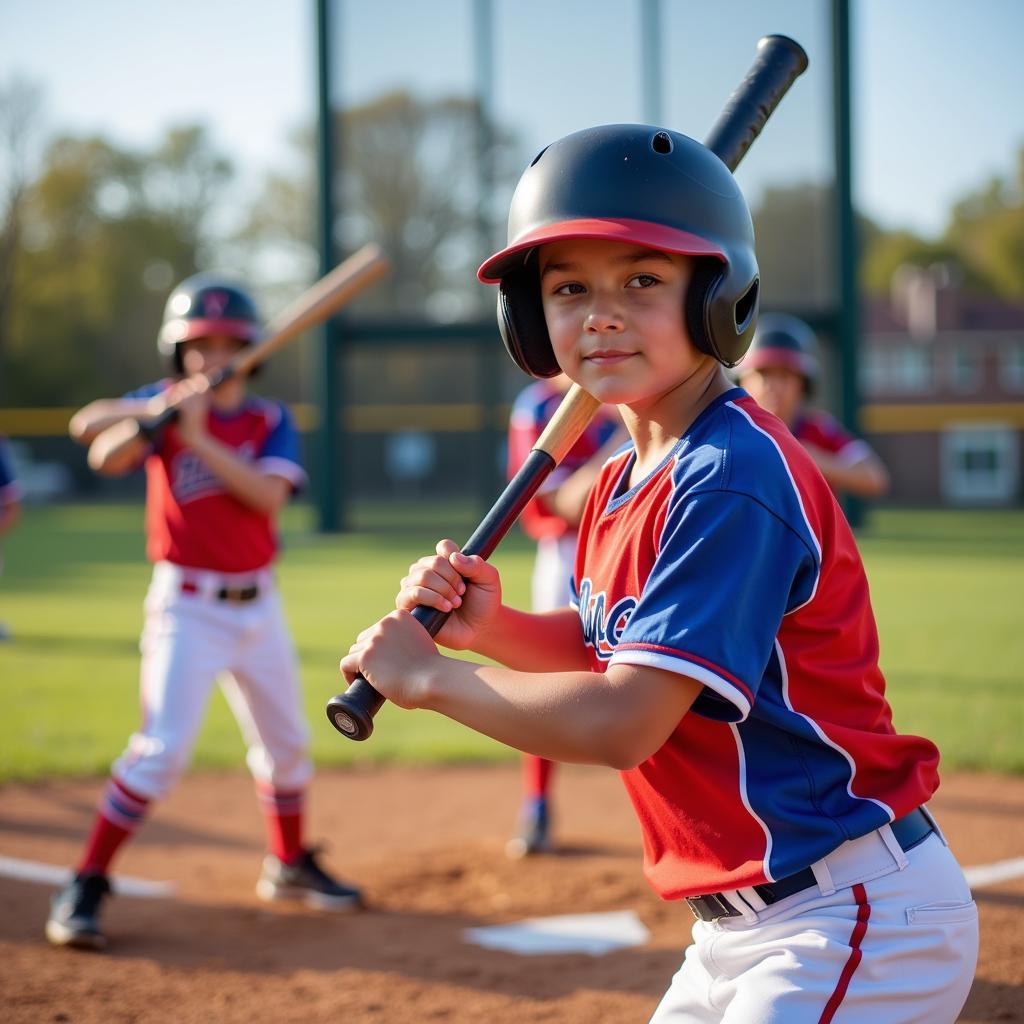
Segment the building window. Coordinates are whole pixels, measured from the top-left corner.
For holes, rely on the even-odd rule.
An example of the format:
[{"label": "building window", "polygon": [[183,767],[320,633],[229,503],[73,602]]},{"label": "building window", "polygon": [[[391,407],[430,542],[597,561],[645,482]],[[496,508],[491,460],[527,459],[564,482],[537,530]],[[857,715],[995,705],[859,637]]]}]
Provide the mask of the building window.
[{"label": "building window", "polygon": [[966,344],[960,344],[952,347],[949,353],[949,381],[951,390],[960,394],[975,392],[980,389],[982,382],[982,354],[976,345]]},{"label": "building window", "polygon": [[1000,380],[1003,387],[1006,391],[1014,393],[1024,393],[1024,342],[1015,341],[1005,344],[1000,350]]},{"label": "building window", "polygon": [[1019,454],[1018,433],[1013,427],[1005,424],[966,424],[949,426],[942,437],[942,488],[945,499],[956,504],[1012,504],[1017,497],[1019,488]]},{"label": "building window", "polygon": [[932,351],[930,347],[876,343],[866,350],[864,355],[862,384],[866,394],[879,395],[898,393],[920,394],[930,390],[933,382]]}]

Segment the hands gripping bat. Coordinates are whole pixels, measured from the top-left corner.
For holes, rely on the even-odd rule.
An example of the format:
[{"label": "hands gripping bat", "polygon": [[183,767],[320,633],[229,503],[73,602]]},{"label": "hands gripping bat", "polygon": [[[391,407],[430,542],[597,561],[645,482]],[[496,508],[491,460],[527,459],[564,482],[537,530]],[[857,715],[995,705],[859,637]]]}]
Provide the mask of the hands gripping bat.
[{"label": "hands gripping bat", "polygon": [[[380,247],[374,244],[368,244],[346,259],[297,298],[269,322],[265,339],[260,344],[247,346],[239,351],[227,365],[206,375],[211,388],[215,388],[230,378],[247,374],[307,330],[327,319],[358,294],[385,274],[391,265]],[[110,427],[97,436],[90,447],[89,464],[102,464],[107,453],[119,448],[136,437],[155,438],[178,414],[178,406],[171,404],[157,416],[140,424],[136,419],[127,419]]]},{"label": "hands gripping bat", "polygon": [[[782,35],[770,35],[759,40],[756,57],[742,82],[733,93],[704,144],[730,168],[734,171],[791,85],[807,67],[807,55],[796,42]],[[544,481],[578,439],[601,403],[574,383],[532,451],[463,548],[464,554],[489,557]],[[328,719],[337,730],[352,740],[365,740],[373,731],[373,717],[385,701],[366,679],[359,675],[343,694],[332,698],[326,708]],[[450,614],[419,606],[412,614],[433,635],[437,634]]]}]

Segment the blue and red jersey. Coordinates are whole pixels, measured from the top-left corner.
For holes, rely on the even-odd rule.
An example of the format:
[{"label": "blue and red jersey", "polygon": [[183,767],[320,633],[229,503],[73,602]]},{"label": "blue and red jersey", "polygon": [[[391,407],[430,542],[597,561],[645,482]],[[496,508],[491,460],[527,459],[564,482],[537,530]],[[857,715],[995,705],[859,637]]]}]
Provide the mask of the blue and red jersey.
[{"label": "blue and red jersey", "polygon": [[[554,512],[544,498],[544,490],[553,491],[594,456],[612,436],[621,423],[614,409],[603,406],[599,409],[575,444],[546,480],[542,490],[523,510],[519,522],[524,532],[534,540],[560,537],[575,530],[575,526]],[[512,478],[535,445],[566,394],[547,380],[537,380],[529,385],[516,397],[510,418],[508,438],[508,478]]]},{"label": "blue and red jersey", "polygon": [[[181,566],[230,573],[254,571],[272,562],[278,547],[276,526],[271,517],[234,497],[194,452],[185,445],[176,424],[169,424],[144,462],[147,476],[146,520],[148,558],[153,562],[168,561]],[[248,395],[240,407],[229,414],[210,409],[207,427],[209,434],[264,472],[285,478],[298,490],[307,480],[300,461],[298,435],[288,411],[281,403]],[[163,381],[130,393],[129,398],[147,398],[162,392],[171,382]]]},{"label": "blue and red jersey", "polygon": [[704,689],[662,748],[623,777],[644,831],[645,875],[664,898],[676,898],[761,884],[805,868],[851,838],[865,834],[926,802],[938,785],[938,750],[928,740],[895,732],[878,662],[878,641],[865,574],[851,531],[824,478],[784,424],[735,387],[705,409],[658,468],[632,488],[627,484],[635,455],[631,446],[607,462],[590,496],[581,527],[573,586],[593,669],[604,672],[612,664],[649,665],[695,679]]}]

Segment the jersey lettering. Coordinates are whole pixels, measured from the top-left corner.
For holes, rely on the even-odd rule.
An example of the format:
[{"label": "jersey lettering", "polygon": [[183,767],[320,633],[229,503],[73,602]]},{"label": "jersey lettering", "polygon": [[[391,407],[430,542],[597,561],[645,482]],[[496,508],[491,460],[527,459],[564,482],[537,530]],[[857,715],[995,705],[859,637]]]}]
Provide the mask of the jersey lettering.
[{"label": "jersey lettering", "polygon": [[592,581],[585,577],[581,582],[579,594],[579,613],[586,645],[593,649],[597,658],[606,663],[611,658],[637,605],[637,598],[630,596],[624,597],[615,602],[606,617],[605,612],[608,597],[604,591],[594,594]]}]

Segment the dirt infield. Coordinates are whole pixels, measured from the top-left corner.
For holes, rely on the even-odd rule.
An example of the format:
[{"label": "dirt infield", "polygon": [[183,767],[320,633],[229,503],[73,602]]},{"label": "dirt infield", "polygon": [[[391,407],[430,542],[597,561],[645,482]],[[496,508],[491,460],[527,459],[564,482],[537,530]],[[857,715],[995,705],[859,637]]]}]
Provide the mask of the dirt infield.
[{"label": "dirt infield", "polygon": [[[371,908],[355,916],[331,916],[261,904],[253,893],[262,850],[261,824],[248,779],[240,775],[190,776],[158,811],[117,865],[125,875],[176,883],[172,899],[116,898],[104,916],[112,947],[106,956],[49,948],[41,935],[51,887],[0,876],[0,1016],[8,1024],[147,1024],[165,1022],[225,1024],[414,1021],[591,1024],[629,1024],[646,1021],[680,960],[692,920],[685,906],[662,903],[648,890],[641,876],[638,832],[615,773],[594,769],[565,768],[556,783],[560,854],[512,863],[502,853],[518,798],[518,771],[510,767],[380,770],[318,776],[311,797],[311,834],[327,843],[326,864],[365,887]],[[0,788],[0,855],[63,866],[76,856],[103,782],[94,780]],[[985,776],[948,777],[932,805],[965,867],[1024,857],[1024,780]],[[633,909],[651,932],[649,944],[607,955],[522,956],[478,948],[463,941],[464,928],[538,916]],[[962,1022],[1024,1021],[1024,878],[976,889],[983,923],[979,971]]]}]

